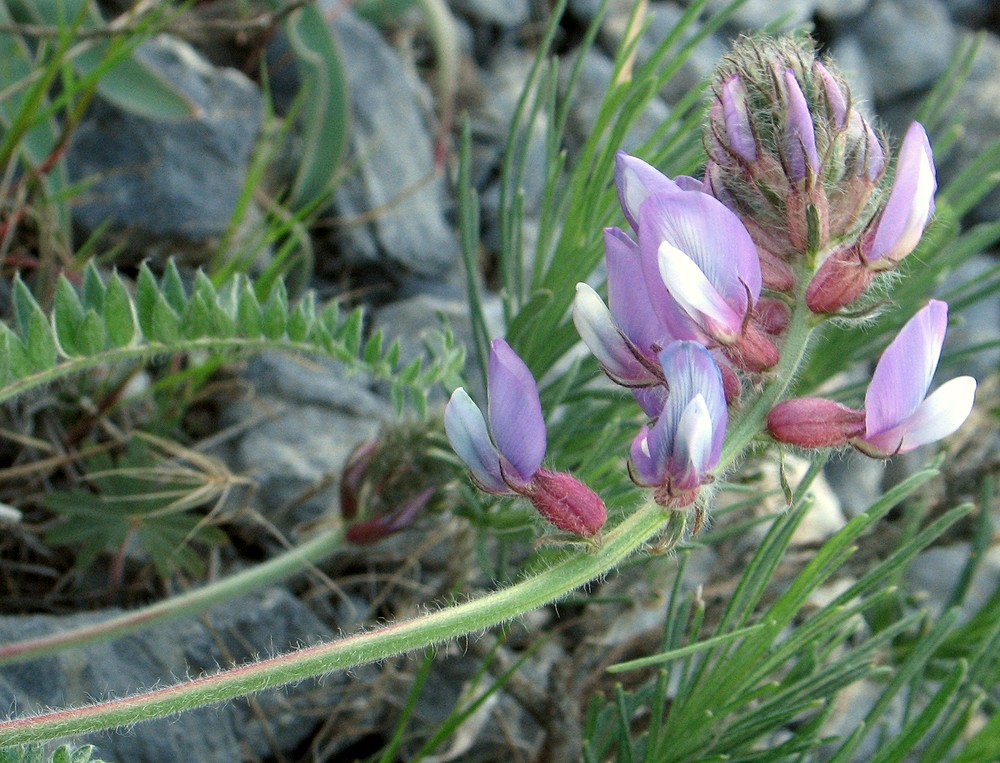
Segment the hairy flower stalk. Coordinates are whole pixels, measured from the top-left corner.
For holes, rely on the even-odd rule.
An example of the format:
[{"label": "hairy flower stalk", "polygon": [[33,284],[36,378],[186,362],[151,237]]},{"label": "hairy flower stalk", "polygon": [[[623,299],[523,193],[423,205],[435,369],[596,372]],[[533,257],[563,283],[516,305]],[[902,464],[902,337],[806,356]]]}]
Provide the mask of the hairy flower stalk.
[{"label": "hairy flower stalk", "polygon": [[482,413],[463,388],[456,389],[446,408],[444,422],[447,436],[455,451],[469,468],[472,479],[481,490],[498,495],[518,495],[528,499],[545,519],[561,530],[589,538],[597,536],[606,521],[606,509],[602,500],[589,488],[571,475],[540,468],[546,449],[546,430],[536,383],[529,369],[503,339],[492,341],[488,372],[488,424]]}]

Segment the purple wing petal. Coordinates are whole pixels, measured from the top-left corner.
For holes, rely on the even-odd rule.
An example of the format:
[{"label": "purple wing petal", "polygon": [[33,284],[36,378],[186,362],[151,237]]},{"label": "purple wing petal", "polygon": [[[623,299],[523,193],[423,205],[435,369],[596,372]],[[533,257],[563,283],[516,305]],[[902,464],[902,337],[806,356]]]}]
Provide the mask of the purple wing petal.
[{"label": "purple wing petal", "polygon": [[485,420],[480,410],[463,388],[458,388],[453,393],[445,410],[444,423],[446,434],[453,448],[472,473],[476,482],[484,489],[490,492],[502,494],[511,492],[502,477],[500,466],[500,457],[490,438]]},{"label": "purple wing petal", "polygon": [[805,97],[792,71],[788,69],[783,73],[788,94],[788,110],[785,135],[786,154],[792,178],[797,181],[804,180],[808,170],[814,173],[818,171],[820,163],[815,140],[815,132],[811,114]]},{"label": "purple wing petal", "polygon": [[[666,241],[692,259],[730,306],[742,316],[749,310],[748,294],[753,301],[759,297],[762,279],[757,249],[740,219],[720,201],[706,194],[687,192],[653,194],[642,204],[639,239],[645,268],[649,250],[658,252],[660,242]],[[648,288],[651,273],[645,272]]]},{"label": "purple wing petal", "polygon": [[964,376],[951,380],[940,387],[920,404],[913,413],[893,428],[873,436],[864,438],[864,443],[879,455],[888,456],[911,451],[921,446],[944,438],[956,431],[969,416],[975,399],[976,381],[972,377]]},{"label": "purple wing petal", "polygon": [[626,218],[634,231],[638,232],[640,207],[647,197],[654,193],[679,189],[674,182],[646,162],[623,151],[616,153],[615,166],[615,181],[620,203]]},{"label": "purple wing petal", "polygon": [[541,465],[546,449],[546,431],[536,383],[530,371],[521,359],[503,339],[496,339],[492,342],[488,368],[488,418],[497,448],[516,473],[510,476],[526,483]]},{"label": "purple wing petal", "polygon": [[937,366],[947,324],[948,307],[944,302],[933,300],[909,320],[886,349],[878,362],[865,397],[866,439],[896,427],[914,412],[924,399]]},{"label": "purple wing petal", "polygon": [[871,262],[885,258],[894,262],[903,258],[915,248],[934,210],[934,195],[937,186],[932,151],[924,128],[919,123],[913,122],[907,131],[900,149],[895,175],[889,197],[875,227],[874,235],[866,241],[865,255]]},{"label": "purple wing petal", "polygon": [[631,391],[636,402],[647,416],[652,419],[658,418],[661,415],[664,408],[667,395],[666,387],[660,385],[646,387],[632,388]]},{"label": "purple wing petal", "polygon": [[639,247],[625,232],[617,228],[607,228],[604,236],[608,274],[608,295],[610,310],[615,322],[628,339],[644,353],[652,355],[652,348],[655,344],[661,347],[673,338],[666,327],[660,322],[651,307],[651,302],[643,273]]},{"label": "purple wing petal", "polygon": [[655,427],[651,431],[648,426],[643,425],[632,443],[630,451],[631,468],[634,479],[641,485],[648,487],[658,486],[665,483],[668,475],[666,470],[668,454],[663,454],[664,443],[661,432],[654,436]]},{"label": "purple wing petal", "polygon": [[606,306],[594,290],[586,284],[578,283],[572,311],[572,317],[580,337],[610,377],[615,381],[626,385],[652,383],[657,381],[650,371],[637,359],[619,330]]}]

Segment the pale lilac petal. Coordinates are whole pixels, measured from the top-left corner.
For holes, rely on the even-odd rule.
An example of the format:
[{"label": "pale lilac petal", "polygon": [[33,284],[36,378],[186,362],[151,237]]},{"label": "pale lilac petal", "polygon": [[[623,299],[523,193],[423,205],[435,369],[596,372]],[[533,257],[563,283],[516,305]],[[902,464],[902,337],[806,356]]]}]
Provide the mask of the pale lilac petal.
[{"label": "pale lilac petal", "polygon": [[807,169],[816,174],[820,163],[815,140],[814,124],[804,95],[791,69],[787,69],[784,74],[788,97],[788,110],[785,134],[786,155],[789,163],[789,170],[794,181],[801,181],[806,178]]},{"label": "pale lilac petal", "polygon": [[887,260],[897,262],[911,252],[916,246],[934,210],[934,196],[937,186],[932,151],[924,129],[919,123],[914,122],[909,127],[900,149],[895,175],[889,197],[871,235],[865,240],[864,253],[869,261]]},{"label": "pale lilac petal", "polygon": [[660,275],[671,295],[685,311],[690,316],[703,328],[708,335],[724,343],[732,343],[740,334],[744,316],[736,313],[692,259],[665,240],[660,245],[658,254]]},{"label": "pale lilac petal", "polygon": [[620,332],[613,319],[609,310],[596,292],[586,284],[578,283],[572,311],[572,317],[580,337],[594,356],[612,379],[623,384],[634,383],[650,383],[656,380],[649,370],[639,362]]},{"label": "pale lilac petal", "polygon": [[705,476],[716,463],[712,460],[713,438],[713,424],[704,397],[699,394],[685,408],[678,423],[670,469],[673,486],[682,490],[692,490],[703,484]]},{"label": "pale lilac petal", "polygon": [[447,437],[456,453],[469,468],[475,480],[482,488],[494,493],[511,493],[502,476],[500,466],[500,457],[490,438],[486,423],[481,411],[463,388],[458,388],[453,393],[445,410],[444,424]]},{"label": "pale lilac petal", "polygon": [[738,75],[732,75],[725,80],[722,86],[720,94],[723,116],[729,148],[747,162],[752,162],[756,160],[757,156],[756,144],[749,118],[746,91],[742,81]]},{"label": "pale lilac petal", "polygon": [[938,363],[947,325],[948,308],[946,303],[933,300],[909,320],[886,349],[877,364],[865,398],[866,426],[866,439],[897,426],[915,411],[925,397]]},{"label": "pale lilac petal", "polygon": [[546,450],[546,430],[536,383],[529,369],[504,340],[496,339],[492,342],[488,368],[488,418],[494,441],[499,451],[515,472],[509,476],[526,483],[540,466]]},{"label": "pale lilac petal", "polygon": [[944,438],[956,431],[968,417],[972,410],[977,384],[972,377],[962,376],[945,383],[923,401],[914,412],[895,427],[871,437],[864,438],[864,443],[879,454],[887,456],[911,451],[921,446]]},{"label": "pale lilac petal", "polygon": [[639,484],[649,487],[665,484],[667,478],[666,467],[667,456],[661,452],[664,445],[662,437],[652,443],[650,442],[651,430],[643,424],[639,433],[633,440],[630,450],[631,469],[633,476]]},{"label": "pale lilac petal", "polygon": [[817,61],[814,65],[814,72],[819,76],[832,121],[836,127],[842,129],[847,123],[848,104],[843,91],[835,77],[821,62]]},{"label": "pale lilac petal", "polygon": [[663,369],[668,391],[667,404],[661,419],[669,418],[672,431],[677,431],[682,416],[691,400],[700,395],[704,399],[712,424],[711,466],[714,466],[720,456],[728,420],[728,409],[721,371],[708,350],[698,342],[680,341],[671,344],[660,353],[659,359]]},{"label": "pale lilac petal", "polygon": [[652,312],[638,245],[623,231],[617,228],[607,228],[604,236],[608,277],[608,297],[610,310],[615,323],[628,339],[644,353],[652,355],[652,347],[657,344],[660,348],[673,338],[668,330]]},{"label": "pale lilac petal", "polygon": [[616,153],[615,166],[615,181],[620,203],[626,218],[633,229],[638,233],[640,208],[645,199],[652,194],[664,191],[674,191],[679,189],[672,180],[646,162],[622,151]]},{"label": "pale lilac petal", "polygon": [[[657,254],[660,242],[666,241],[692,259],[723,298],[738,313],[744,316],[749,308],[748,297],[754,301],[759,297],[762,281],[759,256],[753,241],[740,219],[718,199],[703,193],[675,192],[651,195],[642,205],[640,220],[639,242],[645,269],[648,253]],[[649,287],[650,272],[644,270]]]}]

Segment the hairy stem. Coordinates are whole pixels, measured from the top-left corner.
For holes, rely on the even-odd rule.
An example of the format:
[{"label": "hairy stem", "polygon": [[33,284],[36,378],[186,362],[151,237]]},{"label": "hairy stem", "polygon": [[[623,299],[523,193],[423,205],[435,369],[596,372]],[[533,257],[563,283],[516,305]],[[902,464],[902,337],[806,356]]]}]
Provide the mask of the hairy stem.
[{"label": "hairy stem", "polygon": [[[427,615],[326,644],[297,651],[165,688],[77,709],[62,710],[0,723],[0,746],[30,742],[95,731],[157,718],[331,672],[350,668],[490,628],[552,602],[612,570],[654,536],[665,531],[675,539],[682,533],[686,518],[683,513],[666,511],[650,500],[607,534],[602,545],[590,553],[574,553],[548,570],[509,587],[463,604],[455,605]],[[760,393],[732,423],[719,467],[721,473],[738,460],[761,431],[768,411],[787,389],[802,360],[811,329],[811,317],[802,299],[794,309],[786,336],[780,363],[768,377]]]}]

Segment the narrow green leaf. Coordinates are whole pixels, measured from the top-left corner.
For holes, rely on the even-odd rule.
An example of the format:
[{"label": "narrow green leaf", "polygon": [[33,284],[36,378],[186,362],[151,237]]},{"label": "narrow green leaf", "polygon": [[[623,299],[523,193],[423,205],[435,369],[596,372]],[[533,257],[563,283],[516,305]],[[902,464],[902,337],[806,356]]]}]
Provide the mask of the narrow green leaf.
[{"label": "narrow green leaf", "polygon": [[301,301],[292,311],[287,323],[287,333],[290,339],[294,342],[300,342],[305,340],[309,333],[311,327],[306,310]]},{"label": "narrow green leaf", "polygon": [[157,294],[151,315],[149,339],[168,345],[178,342],[182,336],[181,322],[179,317],[163,295]]},{"label": "narrow green leaf", "polygon": [[108,345],[112,347],[127,347],[136,340],[136,327],[135,310],[127,289],[117,273],[113,273],[103,299],[104,305],[103,313]]},{"label": "narrow green leaf", "polygon": [[30,314],[28,330],[25,344],[28,357],[35,370],[47,370],[55,364],[58,357],[58,348],[49,322],[40,309]]},{"label": "narrow green leaf", "polygon": [[41,309],[28,287],[17,272],[14,277],[13,288],[15,320],[21,337],[28,337],[30,317],[37,312],[41,313]]},{"label": "narrow green leaf", "polygon": [[102,315],[104,311],[105,287],[95,262],[92,258],[85,267],[82,291],[82,300],[84,308],[93,309]]},{"label": "narrow green leaf", "polygon": [[93,309],[87,311],[77,330],[76,339],[76,345],[81,355],[85,357],[90,357],[99,353],[105,348],[106,329],[102,317]]},{"label": "narrow green leaf", "polygon": [[382,355],[383,335],[380,329],[373,333],[365,343],[364,348],[362,353],[362,357],[366,363],[373,365],[379,361]]},{"label": "narrow green leaf", "polygon": [[263,332],[263,314],[255,293],[249,282],[244,281],[240,290],[237,307],[237,325],[239,333],[243,336],[254,338],[261,336]]},{"label": "narrow green leaf", "polygon": [[77,340],[79,331],[84,319],[85,310],[74,288],[65,276],[61,275],[57,281],[53,312],[53,324],[59,345],[65,355],[70,356],[77,356],[85,353],[80,347]]},{"label": "narrow green leaf", "polygon": [[229,338],[237,335],[237,330],[236,323],[234,319],[221,303],[218,300],[208,305],[210,314],[210,321],[209,325],[210,335],[219,338]]},{"label": "narrow green leaf", "polygon": [[201,294],[207,304],[212,304],[218,301],[219,295],[211,279],[205,274],[203,270],[199,269],[195,274],[194,289],[194,293]]},{"label": "narrow green leaf", "polygon": [[351,312],[347,318],[341,325],[335,335],[343,344],[346,353],[352,357],[356,357],[360,351],[362,339],[363,325],[363,312],[361,308],[357,308]]},{"label": "narrow green leaf", "polygon": [[141,264],[136,289],[135,304],[138,321],[143,333],[148,339],[155,336],[153,316],[159,296],[159,289],[155,278],[145,262]]},{"label": "narrow green leaf", "polygon": [[406,385],[413,385],[422,370],[422,361],[420,357],[415,358],[400,371],[398,377],[401,382]]},{"label": "narrow green leaf", "polygon": [[288,319],[288,309],[287,296],[283,282],[279,280],[273,288],[264,305],[263,324],[264,335],[269,339],[274,340],[279,339],[285,335],[286,323]]},{"label": "narrow green leaf", "polygon": [[182,317],[182,326],[184,335],[188,338],[198,338],[213,335],[212,326],[212,310],[201,293],[195,293],[188,301]]},{"label": "narrow green leaf", "polygon": [[174,259],[170,258],[167,262],[165,267],[161,286],[162,292],[168,303],[177,314],[183,314],[187,305],[187,294],[180,274]]},{"label": "narrow green leaf", "polygon": [[287,36],[294,52],[303,84],[301,116],[304,122],[304,131],[299,169],[291,190],[291,206],[296,209],[315,202],[329,193],[347,143],[348,119],[347,85],[341,57],[329,24],[320,9],[313,5],[308,5],[289,15],[284,25]]},{"label": "narrow green leaf", "polygon": [[0,321],[0,370],[0,374],[4,379],[4,384],[9,379],[21,378],[30,374],[32,367],[22,340],[4,323]]}]

